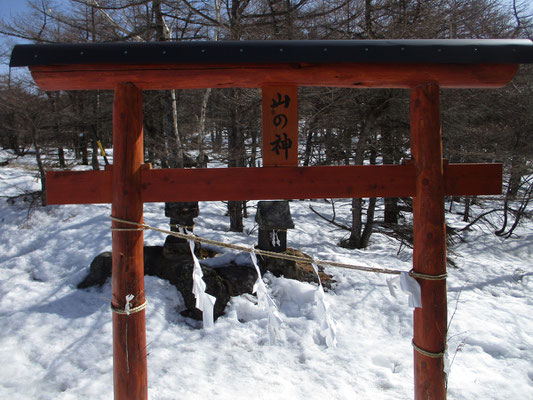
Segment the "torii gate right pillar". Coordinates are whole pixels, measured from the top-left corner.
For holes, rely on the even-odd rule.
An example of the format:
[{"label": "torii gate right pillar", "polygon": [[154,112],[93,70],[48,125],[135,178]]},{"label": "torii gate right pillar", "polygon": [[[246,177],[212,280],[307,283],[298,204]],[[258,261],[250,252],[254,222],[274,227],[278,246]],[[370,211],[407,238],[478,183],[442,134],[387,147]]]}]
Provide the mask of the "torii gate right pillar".
[{"label": "torii gate right pillar", "polygon": [[413,220],[414,237],[413,270],[416,274],[426,275],[418,278],[421,288],[422,308],[416,308],[414,312],[414,337],[413,341],[414,353],[415,400],[442,400],[446,398],[444,363],[444,354],[446,346],[447,317],[446,270],[446,240],[444,204],[445,188],[439,98],[439,86],[435,84],[424,84],[411,89],[410,115],[411,133],[411,153],[416,169],[416,192],[413,198]]}]

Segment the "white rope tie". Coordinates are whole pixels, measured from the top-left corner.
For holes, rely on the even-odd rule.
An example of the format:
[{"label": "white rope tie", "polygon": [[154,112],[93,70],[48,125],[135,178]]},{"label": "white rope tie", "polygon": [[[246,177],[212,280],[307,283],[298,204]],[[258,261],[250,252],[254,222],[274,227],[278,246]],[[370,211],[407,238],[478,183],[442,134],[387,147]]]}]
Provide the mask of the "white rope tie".
[{"label": "white rope tie", "polygon": [[120,308],[115,306],[111,303],[110,302],[111,309],[114,313],[122,315],[129,315],[137,313],[147,308],[147,302],[145,299],[144,303],[136,307],[130,308],[126,311],[126,305],[124,308]]}]

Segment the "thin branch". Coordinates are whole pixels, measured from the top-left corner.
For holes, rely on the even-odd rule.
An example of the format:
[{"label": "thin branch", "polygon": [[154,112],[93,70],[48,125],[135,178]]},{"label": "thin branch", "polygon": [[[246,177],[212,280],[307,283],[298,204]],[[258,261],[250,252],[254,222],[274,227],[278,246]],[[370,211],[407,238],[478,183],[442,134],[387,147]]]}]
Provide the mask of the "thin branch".
[{"label": "thin branch", "polygon": [[339,228],[345,230],[350,231],[350,228],[344,225],[334,221],[334,217],[333,219],[329,219],[317,211],[310,205],[309,206],[309,207],[311,210],[313,212],[318,216],[326,221]]},{"label": "thin branch", "polygon": [[129,31],[124,28],[112,18],[110,14],[105,11],[100,5],[97,0],[83,1],[85,5],[96,8],[104,17],[114,27],[119,31],[134,38],[135,40],[140,41],[144,41],[140,36],[133,33]]},{"label": "thin branch", "polygon": [[467,225],[459,230],[459,232],[462,232],[468,229],[476,223],[481,219],[487,215],[496,212],[504,211],[503,207],[499,209],[494,209],[487,212],[483,213],[478,216],[471,222]]},{"label": "thin branch", "polygon": [[[129,0],[127,4],[122,6],[103,6],[99,5],[98,7],[104,10],[122,10],[127,9],[131,7],[138,6],[140,6],[148,4],[151,0],[141,0],[137,2],[133,2],[132,0]],[[92,6],[91,1],[92,0],[70,0],[76,3],[77,3],[88,6]]]},{"label": "thin branch", "polygon": [[227,28],[228,28],[228,24],[224,24],[209,16],[203,12],[192,6],[188,0],[182,0],[189,9],[194,13],[211,22],[213,25],[218,26],[223,26]]}]

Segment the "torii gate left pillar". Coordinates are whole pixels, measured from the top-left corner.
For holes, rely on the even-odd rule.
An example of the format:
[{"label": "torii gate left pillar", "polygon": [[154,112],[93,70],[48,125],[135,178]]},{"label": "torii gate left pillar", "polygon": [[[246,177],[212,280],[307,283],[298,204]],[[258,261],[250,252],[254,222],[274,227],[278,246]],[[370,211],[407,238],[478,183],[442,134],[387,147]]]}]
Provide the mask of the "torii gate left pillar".
[{"label": "torii gate left pillar", "polygon": [[[116,86],[113,109],[113,167],[112,216],[118,218],[139,223],[143,223],[143,204],[141,194],[142,177],[141,172],[144,157],[143,150],[142,91],[131,83],[120,83]],[[115,399],[148,399],[145,319],[145,309],[128,315],[113,312],[113,339],[114,389]],[[130,304],[132,309],[145,304],[143,249],[143,231],[113,221],[112,254],[112,308],[124,311],[128,301],[125,296],[133,295]]]}]

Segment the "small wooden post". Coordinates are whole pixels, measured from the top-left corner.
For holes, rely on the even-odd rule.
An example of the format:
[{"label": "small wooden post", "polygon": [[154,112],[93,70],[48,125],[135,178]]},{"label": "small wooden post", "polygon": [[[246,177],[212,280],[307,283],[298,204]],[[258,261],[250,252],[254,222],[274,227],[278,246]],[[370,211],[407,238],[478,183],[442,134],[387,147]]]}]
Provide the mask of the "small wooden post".
[{"label": "small wooden post", "polygon": [[[411,151],[417,171],[416,184],[416,193],[413,199],[414,239],[413,270],[417,273],[436,276],[446,274],[446,240],[444,206],[444,172],[442,154],[442,145],[439,98],[439,87],[436,83],[417,86],[412,89],[410,106],[411,142]],[[432,280],[418,279],[421,286],[422,307],[414,310],[414,362],[415,400],[441,400],[446,399],[444,360],[439,354],[444,352],[446,344],[447,316],[446,279]],[[422,349],[426,354],[417,349]]]},{"label": "small wooden post", "polygon": [[[134,84],[122,83],[115,88],[113,115],[113,170],[112,215],[117,218],[141,223],[143,219],[143,205],[141,195],[141,166],[143,162],[142,99],[142,93]],[[114,394],[116,400],[147,400],[147,378],[145,310],[127,315],[113,312],[113,350]],[[127,295],[132,295],[131,308],[140,306],[145,303],[143,252],[143,232],[139,230],[132,230],[132,226],[113,221],[113,228],[130,230],[113,231],[112,274],[112,306],[120,311],[125,309]]]},{"label": "small wooden post", "polygon": [[277,252],[281,253],[287,251],[287,229],[294,229],[294,224],[290,212],[289,201],[259,201],[257,205],[257,211],[255,219],[259,227],[258,238],[258,248],[262,250]]},{"label": "small wooden post", "polygon": [[[174,232],[182,232],[181,227],[186,227],[188,232],[192,233],[194,228],[194,219],[199,216],[199,202],[165,202],[165,216],[170,217],[170,229]],[[165,240],[163,250],[165,257],[169,258],[173,258],[177,255],[190,254],[190,249],[188,241],[171,235],[168,235]]]}]

